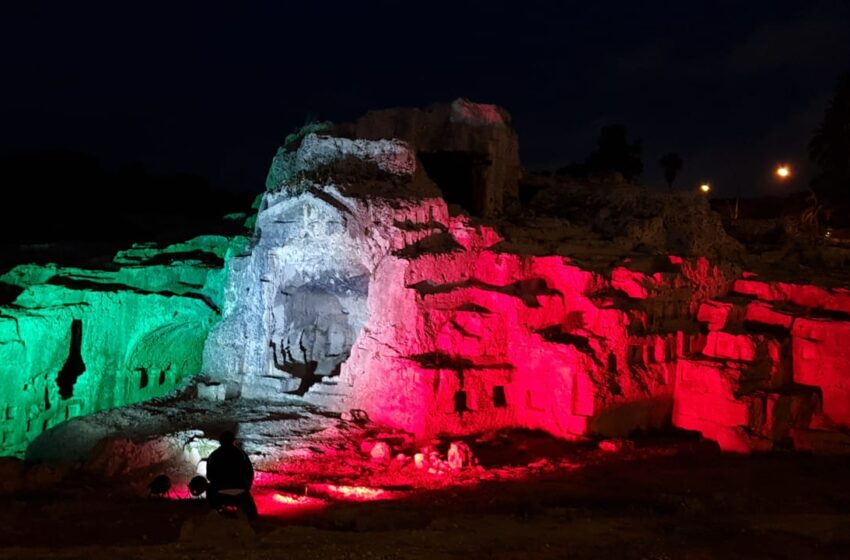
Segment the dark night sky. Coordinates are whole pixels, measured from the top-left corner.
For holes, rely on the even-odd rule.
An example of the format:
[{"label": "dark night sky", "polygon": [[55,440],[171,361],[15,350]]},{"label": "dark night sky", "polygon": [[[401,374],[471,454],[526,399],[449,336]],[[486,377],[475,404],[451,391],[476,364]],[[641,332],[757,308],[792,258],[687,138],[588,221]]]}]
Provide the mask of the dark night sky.
[{"label": "dark night sky", "polygon": [[665,151],[678,150],[686,160],[680,186],[704,179],[714,181],[719,195],[770,189],[766,171],[779,159],[803,166],[806,144],[839,74],[850,69],[850,2],[785,0],[650,2],[429,2],[393,1],[305,2],[230,2],[225,5],[173,1],[160,7],[152,2],[22,2],[0,15],[2,65],[0,150],[66,148],[95,154],[106,166],[134,160],[154,172],[195,172],[228,189],[260,190],[271,156],[283,137],[309,114],[333,120],[351,119],[373,107],[423,105],[462,96],[502,105],[513,113],[526,168],[553,167],[588,155],[601,125],[619,121],[644,142],[645,182],[661,182],[657,161]]}]

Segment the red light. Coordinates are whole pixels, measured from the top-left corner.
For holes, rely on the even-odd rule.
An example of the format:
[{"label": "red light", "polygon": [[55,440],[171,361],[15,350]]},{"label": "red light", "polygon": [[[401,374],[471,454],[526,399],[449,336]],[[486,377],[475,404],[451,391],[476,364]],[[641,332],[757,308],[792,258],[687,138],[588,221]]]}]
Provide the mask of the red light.
[{"label": "red light", "polygon": [[317,512],[322,510],[327,505],[325,501],[320,499],[306,496],[300,496],[278,492],[261,492],[255,494],[255,498],[260,514],[264,516],[281,517],[298,517]]},{"label": "red light", "polygon": [[398,493],[377,488],[362,486],[345,486],[329,484],[311,484],[307,486],[307,493],[325,497],[331,499],[346,501],[369,501],[393,499],[399,497]]},{"label": "red light", "polygon": [[298,497],[290,495],[277,494],[273,494],[272,499],[276,502],[283,504],[288,504],[292,505],[304,503],[306,499],[305,497]]}]

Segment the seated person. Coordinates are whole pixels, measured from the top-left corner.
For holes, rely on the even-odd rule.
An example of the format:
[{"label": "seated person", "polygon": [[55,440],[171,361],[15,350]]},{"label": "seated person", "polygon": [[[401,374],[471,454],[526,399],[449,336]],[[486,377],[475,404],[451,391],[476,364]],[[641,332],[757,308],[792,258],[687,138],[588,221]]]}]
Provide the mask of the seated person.
[{"label": "seated person", "polygon": [[207,477],[209,484],[206,492],[208,501],[215,510],[227,506],[234,506],[243,510],[249,519],[255,519],[258,514],[256,506],[250,491],[253,482],[254,470],[250,460],[245,452],[236,445],[236,439],[234,434],[228,431],[221,434],[219,438],[220,447],[213,452],[207,460]]}]

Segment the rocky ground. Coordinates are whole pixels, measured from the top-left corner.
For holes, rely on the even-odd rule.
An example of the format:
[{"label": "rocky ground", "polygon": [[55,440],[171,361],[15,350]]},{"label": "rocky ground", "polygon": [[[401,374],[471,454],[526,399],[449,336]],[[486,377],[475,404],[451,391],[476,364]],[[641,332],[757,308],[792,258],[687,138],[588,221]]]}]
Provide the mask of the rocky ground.
[{"label": "rocky ground", "polygon": [[[130,447],[96,445],[86,461],[64,471],[59,482],[35,484],[0,499],[0,543],[3,558],[421,558],[617,558],[636,559],[695,558],[847,558],[850,552],[850,459],[778,453],[744,457],[720,453],[715,444],[681,433],[603,442],[562,442],[534,432],[497,432],[465,440],[473,457],[456,451],[465,449],[461,442],[433,441],[431,447],[413,443],[401,433],[383,431],[356,417],[335,418],[297,399],[284,403],[232,402],[224,406],[190,400],[160,401],[69,422],[60,437],[77,440],[77,450],[106,434],[87,431],[86,425],[111,426],[136,439]],[[252,527],[242,520],[211,515],[204,501],[187,497],[178,463],[193,456],[162,453],[164,442],[182,442],[184,449],[199,449],[206,432],[228,426],[229,418],[239,416],[240,436],[258,468],[255,491],[262,516]],[[168,498],[152,498],[140,489],[158,472],[171,472],[176,484]],[[145,432],[160,433],[166,418],[175,432],[145,440]],[[126,460],[109,462],[104,457],[118,450]],[[104,465],[113,465],[110,476],[104,476]],[[126,420],[132,418],[134,429],[127,431]]]}]

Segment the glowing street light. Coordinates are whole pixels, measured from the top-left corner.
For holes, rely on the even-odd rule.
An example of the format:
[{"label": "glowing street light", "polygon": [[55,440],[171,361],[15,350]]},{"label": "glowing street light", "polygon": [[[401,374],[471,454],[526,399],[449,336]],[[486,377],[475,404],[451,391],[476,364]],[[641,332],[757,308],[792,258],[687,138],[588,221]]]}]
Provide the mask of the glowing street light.
[{"label": "glowing street light", "polygon": [[785,180],[791,176],[791,168],[787,165],[784,164],[779,166],[775,169],[775,175],[781,180]]},{"label": "glowing street light", "polygon": [[708,183],[704,183],[700,185],[699,190],[703,193],[709,193],[711,189],[711,187]]}]

